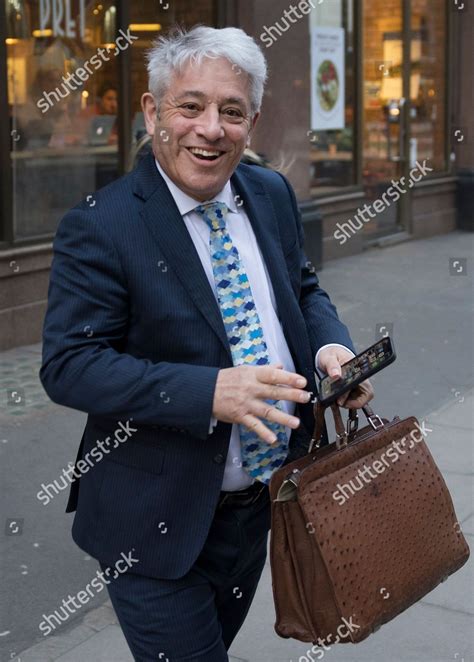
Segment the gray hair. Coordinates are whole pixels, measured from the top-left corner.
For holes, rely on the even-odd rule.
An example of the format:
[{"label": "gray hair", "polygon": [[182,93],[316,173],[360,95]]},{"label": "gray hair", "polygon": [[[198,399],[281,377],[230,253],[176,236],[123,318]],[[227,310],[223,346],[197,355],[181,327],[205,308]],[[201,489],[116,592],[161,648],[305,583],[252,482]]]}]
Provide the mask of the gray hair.
[{"label": "gray hair", "polygon": [[265,58],[261,49],[254,40],[241,29],[230,27],[220,29],[204,26],[197,26],[187,31],[179,26],[165,36],[158,37],[147,54],[147,67],[149,79],[149,88],[159,107],[162,98],[168,88],[173,71],[182,71],[183,67],[191,61],[199,65],[204,58],[225,58],[249,76],[250,96],[250,104],[252,115],[260,111],[264,88],[267,77],[267,67]]}]

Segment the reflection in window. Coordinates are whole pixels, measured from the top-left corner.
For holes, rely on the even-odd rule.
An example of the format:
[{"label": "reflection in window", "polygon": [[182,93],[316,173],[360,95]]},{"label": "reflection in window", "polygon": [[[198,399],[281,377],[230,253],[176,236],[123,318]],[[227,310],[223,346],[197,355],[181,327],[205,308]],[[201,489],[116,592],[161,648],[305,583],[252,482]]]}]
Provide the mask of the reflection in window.
[{"label": "reflection in window", "polygon": [[117,177],[118,172],[117,121],[117,53],[116,9],[114,4],[105,0],[101,3],[87,3],[83,0],[6,0],[7,34],[7,60],[9,117],[12,139],[11,150],[13,174],[13,213],[15,238],[30,238],[50,234],[54,231],[61,216],[86,195]]}]

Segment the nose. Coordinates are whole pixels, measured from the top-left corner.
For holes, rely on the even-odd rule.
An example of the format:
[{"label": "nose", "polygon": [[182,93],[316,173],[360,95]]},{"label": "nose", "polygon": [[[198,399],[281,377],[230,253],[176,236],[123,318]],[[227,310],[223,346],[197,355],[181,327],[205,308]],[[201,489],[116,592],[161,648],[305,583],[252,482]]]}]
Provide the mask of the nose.
[{"label": "nose", "polygon": [[208,104],[205,110],[201,113],[197,122],[196,123],[194,128],[196,135],[201,136],[209,142],[213,142],[225,136],[224,130],[221,124],[219,110],[215,104]]}]

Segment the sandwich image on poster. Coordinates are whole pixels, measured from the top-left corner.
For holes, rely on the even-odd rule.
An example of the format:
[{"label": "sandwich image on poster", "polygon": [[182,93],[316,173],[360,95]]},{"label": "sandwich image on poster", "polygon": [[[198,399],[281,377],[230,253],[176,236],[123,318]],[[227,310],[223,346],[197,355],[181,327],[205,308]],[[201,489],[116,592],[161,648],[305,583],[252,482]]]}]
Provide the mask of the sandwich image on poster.
[{"label": "sandwich image on poster", "polygon": [[335,130],[344,128],[345,120],[344,115],[345,97],[344,93],[345,87],[344,50],[344,29],[338,28],[313,27],[311,31],[311,126],[312,130]]}]

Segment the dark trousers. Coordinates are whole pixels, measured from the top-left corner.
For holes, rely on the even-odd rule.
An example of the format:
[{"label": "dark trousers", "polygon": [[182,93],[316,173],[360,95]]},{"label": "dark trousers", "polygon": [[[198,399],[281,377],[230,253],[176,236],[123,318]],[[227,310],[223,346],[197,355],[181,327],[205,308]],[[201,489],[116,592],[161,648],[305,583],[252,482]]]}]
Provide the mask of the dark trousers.
[{"label": "dark trousers", "polygon": [[[239,508],[225,505],[216,511],[206,542],[198,558],[186,575],[178,579],[159,579],[137,575],[130,570],[113,579],[108,586],[110,598],[127,641],[136,662],[166,661],[173,662],[228,662],[227,651],[244,621],[254,596],[266,560],[268,532],[270,528],[270,505],[269,492],[267,487],[253,505]],[[107,566],[101,564],[102,571]]]}]

